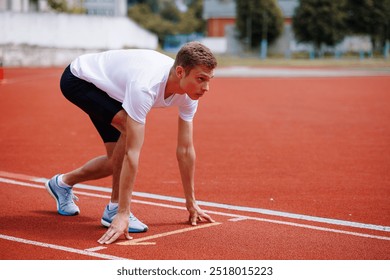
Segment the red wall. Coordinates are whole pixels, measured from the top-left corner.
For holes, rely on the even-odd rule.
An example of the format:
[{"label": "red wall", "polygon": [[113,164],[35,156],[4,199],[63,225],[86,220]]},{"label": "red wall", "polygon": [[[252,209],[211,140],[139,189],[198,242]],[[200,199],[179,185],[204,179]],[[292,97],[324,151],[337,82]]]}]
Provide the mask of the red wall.
[{"label": "red wall", "polygon": [[235,24],[235,19],[233,18],[222,18],[214,19],[212,18],[207,21],[207,32],[208,32],[207,36],[212,37],[223,37],[225,34],[225,26]]}]

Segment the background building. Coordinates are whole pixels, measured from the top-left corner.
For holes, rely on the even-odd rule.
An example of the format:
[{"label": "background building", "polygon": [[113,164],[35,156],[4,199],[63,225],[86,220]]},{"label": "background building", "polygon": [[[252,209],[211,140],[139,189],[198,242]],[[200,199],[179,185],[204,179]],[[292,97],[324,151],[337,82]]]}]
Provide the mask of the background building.
[{"label": "background building", "polygon": [[[93,15],[116,16],[127,16],[127,11],[128,1],[126,0],[66,0],[67,7],[70,9],[75,8],[80,8],[84,10],[86,14]],[[51,10],[46,0],[0,0],[0,11],[25,12],[50,12]]]},{"label": "background building", "polygon": [[116,16],[127,16],[127,1],[125,0],[107,0],[103,1],[99,0],[86,0],[82,1],[84,2],[83,6],[86,10],[86,13],[90,15],[95,15]]},{"label": "background building", "polygon": [[[102,5],[84,0],[86,5],[81,7],[86,9],[86,14],[78,14],[56,13],[50,9],[45,0],[32,1],[28,0],[0,0],[0,62],[5,66],[64,66],[80,54],[111,49],[136,48],[158,49],[158,39],[156,35],[141,27],[122,13],[127,4],[125,0],[100,1],[106,4]],[[67,0],[68,8],[80,8],[81,0]]]},{"label": "background building", "polygon": [[[234,54],[241,52],[244,48],[241,43],[237,41],[237,35],[235,30],[236,12],[236,0],[204,0],[204,5],[203,16],[207,23],[207,35],[209,43],[214,42],[220,50],[222,45],[225,45],[223,52]],[[278,3],[284,17],[284,21],[285,25],[283,34],[277,41],[276,43],[271,46],[270,51],[277,53],[288,53],[290,42],[293,38],[292,27],[291,27],[294,10],[299,4],[299,0],[278,0],[277,3]]]},{"label": "background building", "polygon": [[236,5],[235,0],[204,0],[203,12],[203,16],[207,23],[207,37],[225,37],[225,28],[235,24],[236,12]]}]

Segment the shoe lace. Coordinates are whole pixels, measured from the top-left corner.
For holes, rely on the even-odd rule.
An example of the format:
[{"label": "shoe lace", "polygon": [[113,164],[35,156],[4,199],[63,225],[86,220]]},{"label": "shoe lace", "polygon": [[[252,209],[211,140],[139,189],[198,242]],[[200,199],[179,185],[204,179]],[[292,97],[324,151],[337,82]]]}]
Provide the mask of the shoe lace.
[{"label": "shoe lace", "polygon": [[72,190],[71,188],[67,188],[66,190],[65,199],[65,203],[63,204],[73,204],[75,199],[76,202],[77,201],[79,201],[79,198],[75,195],[74,195]]},{"label": "shoe lace", "polygon": [[132,214],[134,213],[130,213],[130,220],[133,221],[137,221],[138,219]]}]

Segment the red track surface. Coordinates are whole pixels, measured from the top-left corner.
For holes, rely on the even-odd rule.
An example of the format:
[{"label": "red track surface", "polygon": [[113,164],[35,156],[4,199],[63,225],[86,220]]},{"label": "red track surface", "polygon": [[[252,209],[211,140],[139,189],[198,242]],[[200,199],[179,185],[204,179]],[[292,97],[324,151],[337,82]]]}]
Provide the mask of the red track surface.
[{"label": "red track surface", "polygon": [[[150,197],[135,196],[132,211],[150,227],[147,233],[133,235],[135,242],[126,245],[114,244],[98,249],[93,256],[88,249],[99,246],[97,239],[106,231],[100,224],[101,215],[109,196],[107,192],[77,188],[81,215],[74,217],[64,217],[56,214],[54,200],[47,194],[38,178],[49,178],[56,173],[65,172],[79,166],[89,159],[104,152],[103,147],[87,116],[67,101],[61,94],[58,85],[62,69],[5,69],[5,80],[0,86],[0,209],[0,259],[95,259],[118,258],[141,259],[353,259],[390,259],[390,77],[290,78],[214,78],[210,93],[202,99],[195,123],[195,132],[197,155],[196,191],[198,200],[216,203],[202,208],[209,211],[218,224],[201,224],[196,229],[186,225],[187,213],[181,203]],[[177,114],[175,110],[153,110],[148,119],[146,137],[135,191],[172,197],[183,197],[175,157]],[[110,179],[85,183],[90,185],[110,187]],[[280,212],[263,213],[261,209],[275,210]],[[306,215],[282,217],[286,213]],[[225,209],[222,204],[233,205],[232,209]],[[371,230],[369,225],[383,225]],[[357,222],[359,226],[353,226],[347,222]],[[341,221],[341,225],[332,224],[336,220]],[[320,220],[319,216],[333,220]]]}]

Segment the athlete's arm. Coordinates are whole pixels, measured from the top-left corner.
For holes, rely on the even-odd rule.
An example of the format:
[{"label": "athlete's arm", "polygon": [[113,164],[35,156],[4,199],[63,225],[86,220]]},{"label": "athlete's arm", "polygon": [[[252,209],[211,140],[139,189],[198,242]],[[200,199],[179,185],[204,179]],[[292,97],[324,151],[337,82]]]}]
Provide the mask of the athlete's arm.
[{"label": "athlete's arm", "polygon": [[179,116],[178,131],[178,138],[177,149],[176,154],[179,166],[183,187],[186,203],[187,210],[188,210],[190,215],[189,220],[192,225],[196,225],[198,221],[202,221],[203,218],[210,222],[215,222],[212,218],[201,210],[197,204],[195,198],[194,182],[195,166],[195,162],[196,156],[194,147],[193,142],[193,124],[194,123],[182,120]]},{"label": "athlete's arm", "polygon": [[114,219],[106,233],[98,240],[99,243],[104,244],[109,244],[113,242],[123,234],[124,234],[127,239],[131,239],[128,233],[128,218],[130,214],[130,207],[133,188],[138,168],[140,152],[144,141],[144,136],[145,128],[144,124],[139,123],[133,120],[131,117],[127,116],[126,127],[126,145],[120,178],[119,189],[118,213]]}]

